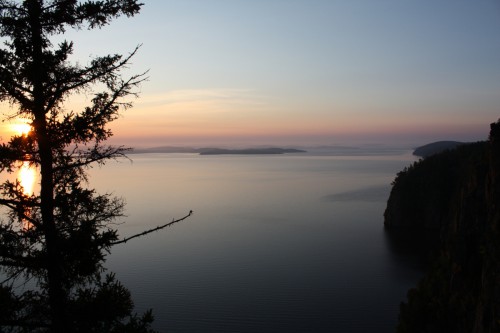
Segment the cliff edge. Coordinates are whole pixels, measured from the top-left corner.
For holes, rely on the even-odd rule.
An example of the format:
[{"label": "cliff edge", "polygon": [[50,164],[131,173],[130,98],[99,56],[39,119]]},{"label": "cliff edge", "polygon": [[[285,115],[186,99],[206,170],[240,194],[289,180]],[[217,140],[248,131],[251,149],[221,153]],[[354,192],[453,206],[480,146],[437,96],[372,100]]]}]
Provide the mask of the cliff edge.
[{"label": "cliff edge", "polygon": [[433,230],[440,235],[440,245],[433,264],[418,286],[408,292],[408,301],[401,304],[398,328],[399,333],[418,332],[462,332],[485,333],[500,332],[500,129],[500,121],[491,124],[489,141],[461,145],[453,149],[431,156],[414,164],[400,172],[395,179],[384,215],[386,228],[397,228],[410,230],[425,229]]}]

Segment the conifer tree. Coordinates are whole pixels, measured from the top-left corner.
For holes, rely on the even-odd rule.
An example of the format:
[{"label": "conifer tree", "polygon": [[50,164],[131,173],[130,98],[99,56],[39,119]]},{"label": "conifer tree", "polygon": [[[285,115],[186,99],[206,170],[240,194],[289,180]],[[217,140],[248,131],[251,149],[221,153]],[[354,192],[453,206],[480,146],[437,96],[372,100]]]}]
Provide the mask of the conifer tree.
[{"label": "conifer tree", "polygon": [[[0,204],[8,213],[2,216],[0,222],[0,263],[3,279],[0,289],[0,331],[15,332],[150,332],[151,312],[138,316],[133,313],[133,305],[129,291],[110,274],[104,275],[104,260],[112,245],[120,242],[112,222],[122,215],[124,205],[121,199],[87,188],[87,171],[92,165],[123,156],[126,148],[109,146],[104,143],[112,134],[107,124],[117,118],[119,110],[132,106],[125,98],[135,96],[135,89],[145,78],[145,73],[124,78],[122,73],[136,52],[137,48],[127,55],[107,55],[94,58],[85,65],[70,62],[74,43],[66,40],[55,45],[50,41],[70,29],[100,29],[119,16],[133,16],[139,13],[142,4],[135,0],[78,1],[74,0],[0,0],[0,35],[6,42],[0,53],[0,101],[11,103],[9,118],[24,118],[33,128],[29,133],[15,136],[0,145],[0,171],[13,173],[24,162],[39,171],[40,191],[34,194],[26,193],[18,180],[5,181],[0,187]],[[84,92],[93,96],[90,105],[80,110],[72,110],[65,105],[70,95]],[[36,281],[37,287],[20,293],[13,288],[13,280]]]}]

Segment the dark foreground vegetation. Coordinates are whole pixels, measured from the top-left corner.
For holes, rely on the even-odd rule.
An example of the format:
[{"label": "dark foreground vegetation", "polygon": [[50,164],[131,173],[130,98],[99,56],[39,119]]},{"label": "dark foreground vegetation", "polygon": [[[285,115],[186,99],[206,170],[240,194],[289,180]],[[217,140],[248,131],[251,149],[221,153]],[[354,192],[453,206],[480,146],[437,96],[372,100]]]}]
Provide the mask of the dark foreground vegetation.
[{"label": "dark foreground vegetation", "polygon": [[454,149],[437,154],[415,163],[398,174],[394,182],[385,213],[385,226],[390,229],[399,228],[412,232],[424,229],[434,230],[439,236],[439,245],[429,270],[417,287],[408,291],[408,301],[401,304],[398,328],[399,333],[446,332],[491,333],[500,331],[500,121],[491,124],[489,141],[461,145]]},{"label": "dark foreground vegetation", "polygon": [[[0,204],[2,211],[0,218],[0,332],[18,333],[31,332],[49,332],[53,333],[88,332],[144,333],[153,332],[151,325],[153,318],[151,312],[136,315],[130,292],[104,266],[106,256],[114,246],[163,228],[181,220],[170,221],[163,225],[120,240],[116,228],[117,220],[123,216],[124,201],[108,193],[100,194],[88,186],[88,169],[124,155],[126,148],[110,146],[104,142],[113,134],[107,125],[119,116],[118,112],[131,106],[129,99],[135,96],[138,86],[145,78],[144,73],[123,77],[137,48],[125,56],[115,54],[90,58],[87,64],[72,62],[73,42],[64,40],[64,33],[68,30],[103,28],[118,16],[133,16],[139,13],[142,4],[135,0],[78,1],[72,0],[26,0],[22,1],[0,0],[0,35],[3,47],[0,51],[0,101],[11,108],[2,112],[8,120],[23,120],[32,127],[28,133],[16,135],[0,144],[0,173],[15,173],[9,178],[16,179],[16,173],[22,165],[27,165],[38,173],[40,189],[35,193],[28,193],[19,180],[5,180],[0,186]],[[80,92],[92,97],[88,106],[78,110],[64,105],[69,97]]]}]

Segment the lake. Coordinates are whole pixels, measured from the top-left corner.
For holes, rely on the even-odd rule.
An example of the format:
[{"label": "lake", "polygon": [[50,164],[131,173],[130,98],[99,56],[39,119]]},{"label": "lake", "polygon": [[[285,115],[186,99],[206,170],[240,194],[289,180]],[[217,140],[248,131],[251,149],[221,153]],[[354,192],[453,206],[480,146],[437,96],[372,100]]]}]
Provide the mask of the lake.
[{"label": "lake", "polygon": [[111,192],[127,200],[125,223],[118,226],[121,236],[131,235],[183,216],[193,209],[195,215],[167,229],[115,246],[105,265],[131,290],[138,312],[152,308],[155,316],[154,328],[165,332],[392,332],[396,325],[400,302],[405,300],[407,290],[414,285],[422,274],[420,257],[405,247],[406,242],[383,231],[383,214],[391,183],[397,172],[415,160],[409,150],[394,150],[372,147],[352,150],[323,149],[301,154],[271,155],[226,155],[204,156],[193,154],[130,154],[132,161],[113,162],[91,171],[91,184],[101,192]]}]

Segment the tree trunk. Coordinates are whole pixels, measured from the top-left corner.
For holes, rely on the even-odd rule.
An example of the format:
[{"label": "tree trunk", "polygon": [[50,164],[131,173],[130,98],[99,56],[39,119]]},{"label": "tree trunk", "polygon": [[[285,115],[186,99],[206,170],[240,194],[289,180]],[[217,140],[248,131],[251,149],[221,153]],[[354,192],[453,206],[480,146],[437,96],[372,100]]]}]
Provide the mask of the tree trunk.
[{"label": "tree trunk", "polygon": [[54,194],[53,171],[53,157],[50,137],[47,130],[47,122],[45,109],[46,99],[43,83],[44,72],[42,27],[40,23],[41,5],[38,0],[29,0],[29,15],[30,19],[33,63],[32,83],[33,87],[33,99],[34,129],[39,149],[41,181],[40,200],[43,230],[45,237],[48,293],[52,326],[52,331],[56,333],[70,332],[67,324],[65,312],[66,294],[63,284],[61,261],[61,255],[58,244],[58,235],[54,217]]}]

